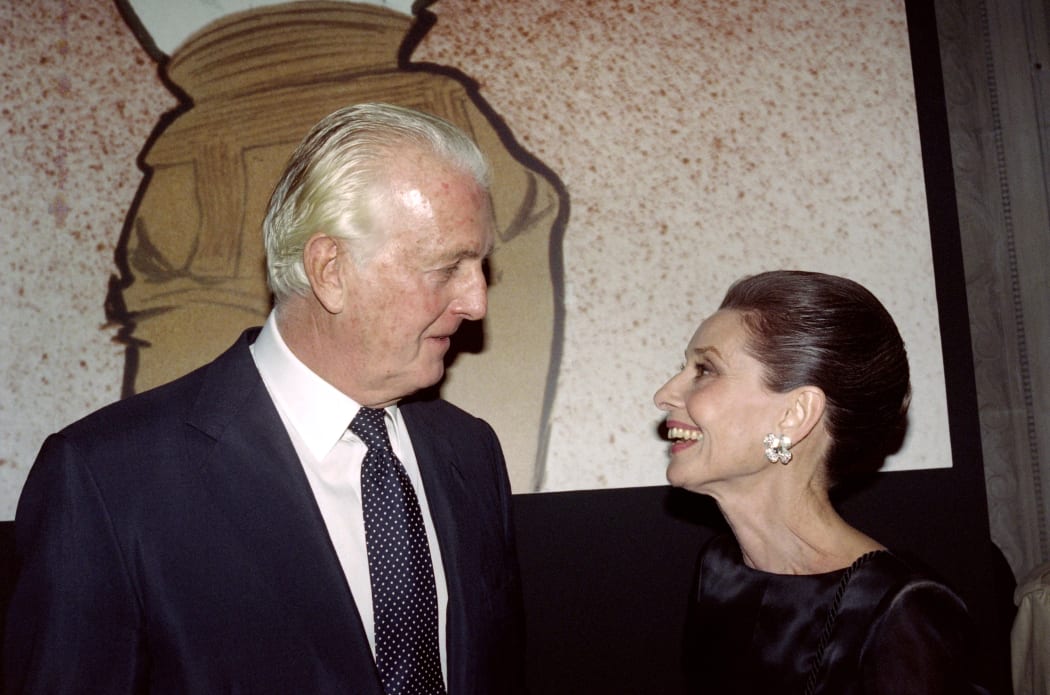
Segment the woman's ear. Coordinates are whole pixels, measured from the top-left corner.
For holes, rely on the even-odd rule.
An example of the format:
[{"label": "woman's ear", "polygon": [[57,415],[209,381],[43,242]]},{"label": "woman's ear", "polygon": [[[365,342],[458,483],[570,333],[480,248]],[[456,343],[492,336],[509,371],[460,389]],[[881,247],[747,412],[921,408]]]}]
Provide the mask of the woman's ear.
[{"label": "woman's ear", "polygon": [[822,420],[826,406],[826,397],[822,389],[814,386],[802,386],[788,393],[789,402],[788,407],[779,425],[779,432],[788,435],[795,444],[806,438],[817,426]]},{"label": "woman's ear", "polygon": [[343,307],[345,279],[343,267],[349,259],[348,255],[341,252],[339,241],[333,237],[322,233],[317,233],[310,238],[305,245],[303,255],[305,272],[314,295],[326,311],[333,314],[341,312]]}]

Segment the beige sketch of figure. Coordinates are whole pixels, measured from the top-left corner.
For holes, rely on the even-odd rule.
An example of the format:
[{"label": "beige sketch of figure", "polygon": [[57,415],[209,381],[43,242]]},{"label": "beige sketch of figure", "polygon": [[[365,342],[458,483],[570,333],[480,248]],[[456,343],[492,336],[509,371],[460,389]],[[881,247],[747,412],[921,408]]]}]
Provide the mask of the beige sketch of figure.
[{"label": "beige sketch of figure", "polygon": [[444,397],[490,421],[503,442],[515,492],[534,490],[542,474],[549,411],[560,346],[560,240],[567,212],[562,186],[545,168],[520,150],[465,77],[443,70],[399,65],[399,51],[413,27],[413,18],[379,7],[357,3],[297,2],[251,10],[222,18],[193,35],[162,64],[163,73],[191,104],[160,125],[141,156],[147,172],[117,250],[122,277],[113,279],[107,306],[111,318],[124,324],[121,334],[128,347],[124,394],[136,393],[174,378],[216,357],[245,327],[262,324],[270,308],[260,227],[268,197],[291,151],[313,124],[335,109],[355,102],[382,101],[406,105],[443,116],[471,133],[493,164],[493,190],[498,239],[492,259],[489,313],[481,327],[460,329],[457,357],[440,389]]}]

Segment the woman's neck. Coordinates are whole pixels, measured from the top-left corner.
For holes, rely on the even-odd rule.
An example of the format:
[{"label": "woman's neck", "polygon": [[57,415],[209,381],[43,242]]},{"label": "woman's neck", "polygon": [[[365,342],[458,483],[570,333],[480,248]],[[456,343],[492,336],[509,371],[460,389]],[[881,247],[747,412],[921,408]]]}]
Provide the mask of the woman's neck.
[{"label": "woman's neck", "polygon": [[807,487],[793,494],[771,490],[756,495],[754,489],[744,496],[724,495],[715,497],[739,544],[746,564],[755,569],[778,574],[818,574],[848,567],[858,557],[870,551],[884,548],[879,543],[848,524],[834,509],[825,491]]}]

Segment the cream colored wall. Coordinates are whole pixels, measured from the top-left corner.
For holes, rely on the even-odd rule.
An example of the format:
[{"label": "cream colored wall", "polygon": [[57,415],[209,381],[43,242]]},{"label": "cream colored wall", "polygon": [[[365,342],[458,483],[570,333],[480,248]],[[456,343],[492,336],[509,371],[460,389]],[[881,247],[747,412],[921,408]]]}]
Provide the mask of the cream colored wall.
[{"label": "cream colored wall", "polygon": [[106,327],[103,302],[123,219],[142,177],[134,160],[160,115],[177,103],[157,79],[156,70],[110,2],[31,2],[0,2],[0,32],[4,45],[0,57],[0,120],[3,130],[0,152],[4,176],[0,177],[0,243],[3,271],[0,275],[0,464],[0,519],[12,519],[18,495],[36,453],[47,434],[119,396],[123,364],[123,348],[111,342],[114,331]]},{"label": "cream colored wall", "polygon": [[912,426],[906,449],[889,464],[900,468],[950,465],[942,367],[921,164],[903,2],[732,2],[474,3],[469,0],[443,0],[433,7],[439,21],[413,56],[417,59],[456,67],[480,81],[482,93],[511,126],[524,145],[559,173],[573,200],[565,246],[567,331],[553,417],[546,490],[662,483],[665,454],[654,433],[659,418],[650,396],[682,361],[682,350],[699,320],[714,308],[729,284],[742,274],[780,266],[845,274],[871,287],[897,317],[911,353],[915,385]]},{"label": "cream colored wall", "polygon": [[[564,245],[566,326],[544,490],[657,484],[663,482],[664,447],[654,432],[660,419],[650,395],[680,363],[682,350],[696,323],[716,305],[728,283],[745,273],[776,267],[799,267],[848,275],[871,287],[897,317],[909,346],[914,374],[913,428],[894,466],[938,466],[950,463],[944,387],[903,2],[796,2],[782,11],[761,2],[601,2],[441,0],[431,8],[439,19],[413,58],[457,68],[478,81],[483,94],[525,147],[559,174],[571,197],[571,215]],[[134,159],[160,116],[176,103],[157,78],[155,67],[109,2],[3,3],[0,24],[6,44],[3,58],[0,202],[4,268],[0,281],[0,388],[0,518],[9,518],[35,453],[46,434],[119,396],[123,356],[104,320],[103,300],[123,219],[141,178]]]}]

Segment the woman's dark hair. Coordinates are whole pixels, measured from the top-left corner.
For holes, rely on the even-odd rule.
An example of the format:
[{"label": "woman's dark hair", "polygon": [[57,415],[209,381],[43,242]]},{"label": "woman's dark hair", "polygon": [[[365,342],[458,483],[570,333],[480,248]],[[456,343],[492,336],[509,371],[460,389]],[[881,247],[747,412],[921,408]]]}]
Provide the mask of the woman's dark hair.
[{"label": "woman's dark hair", "polygon": [[831,486],[846,476],[874,471],[901,443],[910,396],[909,371],[905,347],[895,323],[881,303],[863,286],[845,278],[814,272],[780,270],[743,278],[730,287],[719,309],[739,312],[748,331],[748,352],[765,366],[765,386],[780,394],[805,384],[821,388],[827,398],[825,425],[832,441],[825,464]]}]

